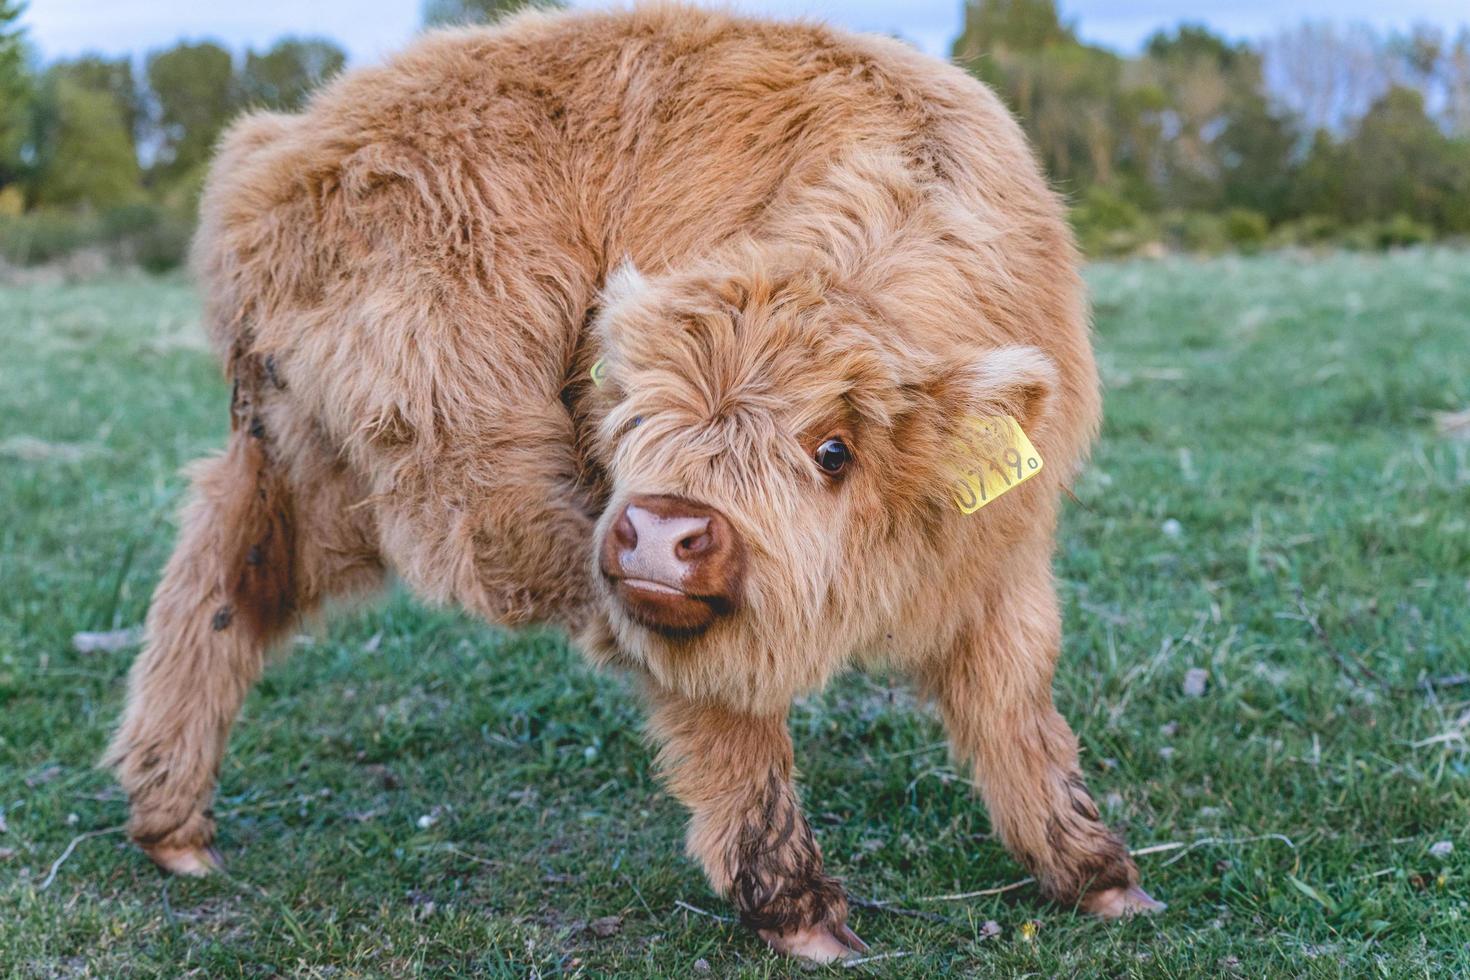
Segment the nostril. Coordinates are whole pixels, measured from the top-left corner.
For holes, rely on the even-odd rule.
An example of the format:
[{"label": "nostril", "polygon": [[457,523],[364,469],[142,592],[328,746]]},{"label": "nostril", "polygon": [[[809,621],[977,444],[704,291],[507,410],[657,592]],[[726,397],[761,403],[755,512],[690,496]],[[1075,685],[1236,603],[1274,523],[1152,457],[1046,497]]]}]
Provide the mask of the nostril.
[{"label": "nostril", "polygon": [[710,550],[714,543],[713,535],[707,529],[685,537],[677,542],[675,553],[678,558],[685,560],[699,556]]},{"label": "nostril", "polygon": [[613,537],[618,546],[624,549],[635,549],[638,542],[638,533],[625,508],[614,524],[612,530]]}]

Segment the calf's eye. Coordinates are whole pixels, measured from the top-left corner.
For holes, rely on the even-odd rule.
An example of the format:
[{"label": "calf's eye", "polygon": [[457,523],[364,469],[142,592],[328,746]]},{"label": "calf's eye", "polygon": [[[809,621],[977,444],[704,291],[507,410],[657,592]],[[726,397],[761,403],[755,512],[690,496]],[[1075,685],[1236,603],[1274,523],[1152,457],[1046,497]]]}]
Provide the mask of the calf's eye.
[{"label": "calf's eye", "polygon": [[822,443],[817,449],[814,455],[815,462],[826,474],[835,476],[844,470],[852,459],[851,451],[841,438],[830,438]]}]

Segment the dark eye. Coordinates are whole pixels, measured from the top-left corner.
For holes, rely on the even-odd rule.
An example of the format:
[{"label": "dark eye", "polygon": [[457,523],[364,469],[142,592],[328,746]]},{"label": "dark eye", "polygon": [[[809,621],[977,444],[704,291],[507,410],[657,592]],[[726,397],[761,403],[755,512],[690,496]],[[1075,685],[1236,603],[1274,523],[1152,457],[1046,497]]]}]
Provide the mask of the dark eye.
[{"label": "dark eye", "polygon": [[635,428],[641,425],[643,421],[643,416],[635,416],[631,421],[630,428]]},{"label": "dark eye", "polygon": [[841,438],[832,438],[823,442],[816,450],[814,458],[818,466],[828,475],[836,475],[843,471],[850,462],[852,457],[851,451]]}]

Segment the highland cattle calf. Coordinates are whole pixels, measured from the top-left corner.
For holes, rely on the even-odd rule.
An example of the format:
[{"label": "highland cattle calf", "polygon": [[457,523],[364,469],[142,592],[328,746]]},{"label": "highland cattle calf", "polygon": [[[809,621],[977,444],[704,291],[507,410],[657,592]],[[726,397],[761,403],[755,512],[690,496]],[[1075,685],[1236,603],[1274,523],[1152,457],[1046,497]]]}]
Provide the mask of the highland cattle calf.
[{"label": "highland cattle calf", "polygon": [[881,664],[906,672],[941,711],[955,754],[968,762],[1001,838],[1052,900],[1109,917],[1154,907],[1121,840],[1102,823],[1079,770],[1076,740],[1051,701],[1061,628],[1050,566],[1060,488],[1076,471],[1097,428],[1099,395],[1077,258],[1064,215],[1013,119],[979,82],[896,41],[665,5],[624,12],[522,15],[499,27],[433,33],[384,66],[350,72],[296,115],[250,114],[228,131],[206,185],[194,259],[214,343],[233,384],[233,431],[223,454],[198,464],[178,543],[157,590],[110,759],[131,799],[130,835],[164,869],[199,874],[215,865],[211,796],[231,724],[269,649],[327,599],[377,590],[389,569],[426,600],[458,604],[494,624],[561,623],[591,660],[632,675],[646,698],[666,784],[693,814],[687,844],[714,886],[775,949],[826,961],[862,948],[797,800],[787,707],[848,667]]}]

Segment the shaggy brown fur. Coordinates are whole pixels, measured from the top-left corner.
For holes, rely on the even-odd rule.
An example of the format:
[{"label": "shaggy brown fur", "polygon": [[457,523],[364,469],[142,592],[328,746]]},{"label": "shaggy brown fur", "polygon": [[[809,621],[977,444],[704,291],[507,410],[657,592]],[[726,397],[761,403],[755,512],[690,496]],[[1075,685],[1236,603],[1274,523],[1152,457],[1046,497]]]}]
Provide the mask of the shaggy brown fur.
[{"label": "shaggy brown fur", "polygon": [[[192,872],[208,867],[213,780],[232,720],[271,643],[325,598],[374,588],[389,565],[422,597],[462,605],[496,624],[554,621],[574,630],[591,658],[642,678],[670,788],[693,812],[688,847],[746,920],[779,949],[829,959],[859,945],[796,800],[785,709],[847,666],[885,662],[911,672],[940,704],[957,752],[970,761],[1000,834],[1053,898],[1111,915],[1147,906],[1124,846],[1102,824],[1079,775],[1075,739],[1050,702],[1060,625],[1049,567],[1060,484],[1074,473],[1096,429],[1100,403],[1076,258],[1063,216],[1012,118],[972,77],[889,40],[665,5],[628,12],[521,16],[499,28],[432,33],[384,67],[354,71],[331,85],[298,116],[253,114],[230,129],[207,184],[195,254],[213,337],[236,385],[235,428],[225,455],[201,466],[176,552],[156,593],[125,716],[109,755],[132,799],[132,834],[164,866]],[[602,541],[631,499],[689,501],[739,539],[741,595],[691,630],[659,631],[629,612],[598,569]],[[1037,477],[968,518],[949,499],[967,418],[1010,413],[1019,419],[1047,462]],[[833,437],[851,447],[853,463],[835,477],[815,466],[812,453]],[[594,387],[586,372],[600,358],[607,380]]]}]

